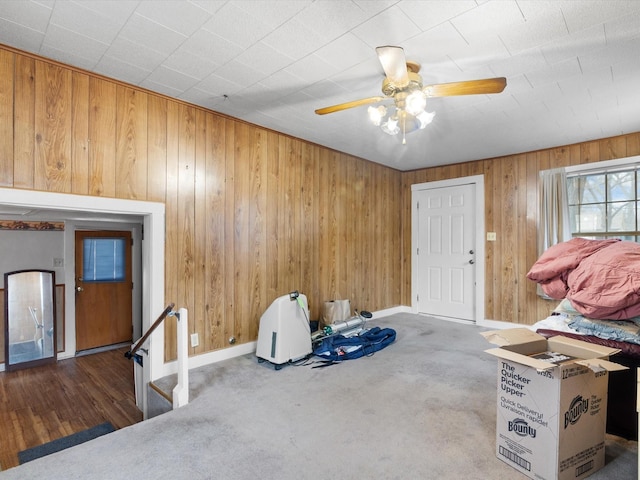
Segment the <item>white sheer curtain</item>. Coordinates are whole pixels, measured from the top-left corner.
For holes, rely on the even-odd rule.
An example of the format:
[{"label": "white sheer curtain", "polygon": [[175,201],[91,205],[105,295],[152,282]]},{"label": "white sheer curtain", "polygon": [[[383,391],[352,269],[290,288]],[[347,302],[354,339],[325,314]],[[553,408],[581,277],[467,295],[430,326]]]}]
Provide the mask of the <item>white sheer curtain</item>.
[{"label": "white sheer curtain", "polygon": [[[571,234],[569,218],[567,187],[567,176],[564,168],[558,168],[540,172],[540,216],[538,228],[538,257],[551,246],[571,239]],[[537,290],[539,295],[545,297],[539,284]]]},{"label": "white sheer curtain", "polygon": [[569,220],[567,185],[567,177],[564,168],[558,168],[540,172],[541,181],[540,184],[540,219],[538,231],[538,254],[540,255],[551,246],[571,239],[571,234]]}]

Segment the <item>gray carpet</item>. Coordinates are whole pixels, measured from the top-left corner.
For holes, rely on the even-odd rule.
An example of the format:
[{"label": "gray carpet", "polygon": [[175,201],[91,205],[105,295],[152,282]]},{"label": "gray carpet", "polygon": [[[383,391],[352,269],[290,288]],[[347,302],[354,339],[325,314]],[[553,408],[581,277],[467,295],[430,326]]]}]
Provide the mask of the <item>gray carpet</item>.
[{"label": "gray carpet", "polygon": [[[397,341],[375,355],[316,370],[308,366],[288,366],[279,371],[249,355],[191,371],[191,403],[183,408],[0,473],[1,480],[32,478],[45,479],[220,479],[224,480],[265,479],[289,480],[320,479],[476,479],[509,480],[527,478],[495,457],[496,380],[497,360],[482,351],[490,347],[478,333],[481,328],[408,314],[399,314],[373,321],[372,325],[397,329]],[[606,436],[607,465],[589,479],[631,479],[637,477],[637,443]]]}]

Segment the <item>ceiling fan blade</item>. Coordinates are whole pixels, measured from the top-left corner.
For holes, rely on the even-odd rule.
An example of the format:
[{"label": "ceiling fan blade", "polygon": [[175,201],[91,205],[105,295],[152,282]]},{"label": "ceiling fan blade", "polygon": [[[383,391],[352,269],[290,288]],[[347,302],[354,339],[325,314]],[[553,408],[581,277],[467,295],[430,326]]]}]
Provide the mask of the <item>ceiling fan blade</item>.
[{"label": "ceiling fan blade", "polygon": [[348,102],[315,110],[315,113],[319,115],[323,115],[347,109],[379,102],[388,98],[386,97],[376,96]]},{"label": "ceiling fan blade", "polygon": [[427,85],[423,87],[423,92],[429,97],[439,97],[463,95],[484,94],[490,94],[499,93],[503,91],[506,85],[506,78],[502,77],[493,78],[467,81],[447,83],[441,84]]},{"label": "ceiling fan blade", "polygon": [[378,56],[386,76],[392,84],[401,87],[408,85],[409,81],[409,77],[407,71],[407,65],[404,51],[401,47],[391,46],[381,46],[376,48],[376,52]]}]

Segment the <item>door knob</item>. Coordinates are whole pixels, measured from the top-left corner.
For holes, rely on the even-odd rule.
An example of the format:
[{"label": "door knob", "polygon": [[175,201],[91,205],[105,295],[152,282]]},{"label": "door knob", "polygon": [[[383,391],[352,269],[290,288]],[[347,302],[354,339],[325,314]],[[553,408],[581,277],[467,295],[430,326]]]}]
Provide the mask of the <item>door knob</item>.
[{"label": "door knob", "polygon": [[83,287],[79,286],[77,286],[76,289],[77,292],[82,292],[84,290]]}]

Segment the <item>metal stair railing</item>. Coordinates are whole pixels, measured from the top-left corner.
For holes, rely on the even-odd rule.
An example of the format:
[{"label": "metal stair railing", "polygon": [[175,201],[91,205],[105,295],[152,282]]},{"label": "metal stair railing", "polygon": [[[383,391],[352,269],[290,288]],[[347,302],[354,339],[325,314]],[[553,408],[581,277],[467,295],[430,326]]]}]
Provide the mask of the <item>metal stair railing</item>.
[{"label": "metal stair railing", "polygon": [[142,357],[136,354],[141,348],[144,343],[167,316],[172,313],[175,304],[171,302],[165,309],[147,331],[134,345],[129,351],[125,352],[125,357],[129,359],[133,359],[141,365],[142,365]]},{"label": "metal stair railing", "polygon": [[175,304],[171,303],[165,309],[147,331],[134,345],[131,349],[125,353],[125,357],[132,359],[143,368],[143,363],[142,356],[137,353],[141,348],[144,343],[167,316],[175,316],[178,321],[177,330],[177,383],[172,392],[173,405],[173,409],[180,407],[187,404],[189,399],[188,360],[188,313],[186,309],[182,308],[177,312],[173,311]]}]

